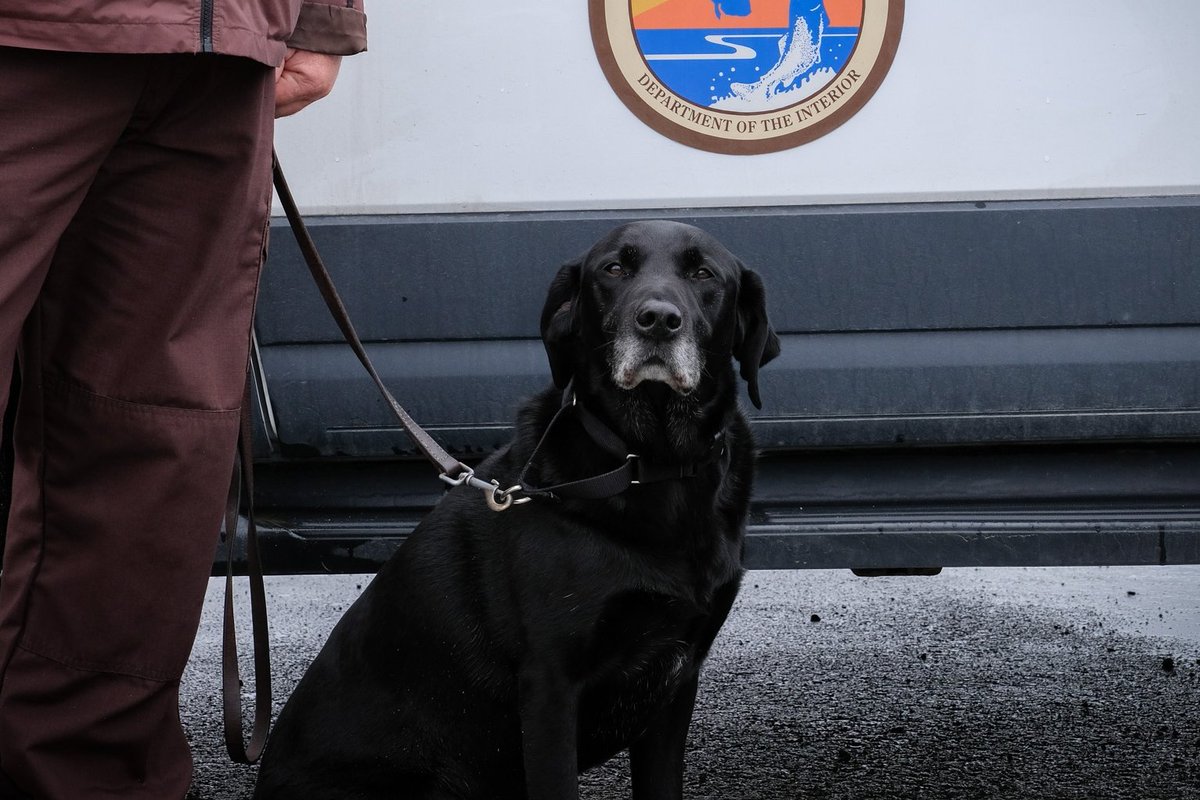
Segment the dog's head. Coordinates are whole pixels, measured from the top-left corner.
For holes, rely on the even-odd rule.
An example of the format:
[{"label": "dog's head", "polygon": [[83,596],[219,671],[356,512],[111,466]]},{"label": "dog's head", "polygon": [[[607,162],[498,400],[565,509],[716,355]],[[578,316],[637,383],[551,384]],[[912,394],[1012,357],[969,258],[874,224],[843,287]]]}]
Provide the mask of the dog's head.
[{"label": "dog's head", "polygon": [[779,353],[779,340],[768,322],[762,281],[712,236],[695,227],[668,221],[647,221],[624,224],[599,241],[583,258],[561,267],[550,288],[541,318],[541,330],[556,385],[564,387],[583,370],[601,371],[601,378],[626,391],[646,382],[660,382],[679,395],[692,395],[733,358],[737,359],[752,402],[761,409],[757,378],[759,368]]}]

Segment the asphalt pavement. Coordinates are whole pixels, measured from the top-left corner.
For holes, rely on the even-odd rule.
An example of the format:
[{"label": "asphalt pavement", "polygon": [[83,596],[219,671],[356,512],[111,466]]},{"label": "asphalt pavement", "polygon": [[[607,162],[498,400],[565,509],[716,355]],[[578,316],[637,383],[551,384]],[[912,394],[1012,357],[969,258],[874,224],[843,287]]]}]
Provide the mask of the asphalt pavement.
[{"label": "asphalt pavement", "polygon": [[[1200,566],[1123,568],[955,569],[934,577],[857,578],[847,571],[748,572],[742,593],[706,664],[689,742],[685,796],[690,800],[858,800],[992,798],[1174,800],[1200,799]],[[255,769],[232,764],[224,752],[221,730],[219,659],[222,581],[211,583],[202,628],[184,679],[181,712],[197,759],[191,800],[233,800],[250,796]],[[339,616],[371,578],[366,575],[268,578],[277,710]],[[629,798],[628,766],[620,756],[582,778],[582,800]],[[247,606],[240,580],[242,669],[249,670]]]}]

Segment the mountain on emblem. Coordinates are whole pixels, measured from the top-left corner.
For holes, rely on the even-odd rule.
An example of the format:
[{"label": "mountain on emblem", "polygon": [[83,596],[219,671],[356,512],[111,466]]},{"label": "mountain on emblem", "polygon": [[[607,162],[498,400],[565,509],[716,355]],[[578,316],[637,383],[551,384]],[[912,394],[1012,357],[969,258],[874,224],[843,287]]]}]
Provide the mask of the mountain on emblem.
[{"label": "mountain on emblem", "polygon": [[648,66],[663,86],[698,106],[732,112],[755,113],[786,107],[813,95],[831,82],[849,59],[859,35],[863,13],[863,0],[650,0],[633,0],[630,11],[637,44]]}]

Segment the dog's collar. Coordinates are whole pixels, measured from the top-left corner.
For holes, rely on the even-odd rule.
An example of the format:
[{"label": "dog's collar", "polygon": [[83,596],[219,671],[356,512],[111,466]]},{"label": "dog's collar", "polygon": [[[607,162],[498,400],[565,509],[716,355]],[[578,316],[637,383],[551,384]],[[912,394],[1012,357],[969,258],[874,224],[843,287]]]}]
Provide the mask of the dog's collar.
[{"label": "dog's collar", "polygon": [[[706,466],[723,457],[726,451],[724,428],[720,429],[711,440],[708,453],[701,458],[680,463],[662,463],[649,461],[631,450],[619,436],[580,403],[570,384],[564,392],[562,405],[551,421],[518,478],[521,491],[529,495],[553,495],[577,499],[602,499],[615,496],[635,485],[694,477]],[[558,423],[566,416],[574,416],[594,443],[606,452],[624,461],[614,470],[594,476],[549,487],[537,487],[529,484],[527,477],[540,452]]]}]

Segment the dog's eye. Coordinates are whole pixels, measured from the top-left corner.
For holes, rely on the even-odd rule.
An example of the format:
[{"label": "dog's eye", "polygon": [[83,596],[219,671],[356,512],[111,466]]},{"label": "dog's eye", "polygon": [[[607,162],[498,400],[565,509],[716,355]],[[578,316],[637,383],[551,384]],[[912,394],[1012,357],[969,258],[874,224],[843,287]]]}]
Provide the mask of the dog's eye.
[{"label": "dog's eye", "polygon": [[625,270],[621,264],[615,262],[609,264],[602,268],[605,273],[614,277],[621,277],[625,274]]},{"label": "dog's eye", "polygon": [[692,273],[692,277],[697,280],[707,280],[713,278],[714,274],[706,268],[702,267],[695,269]]}]

